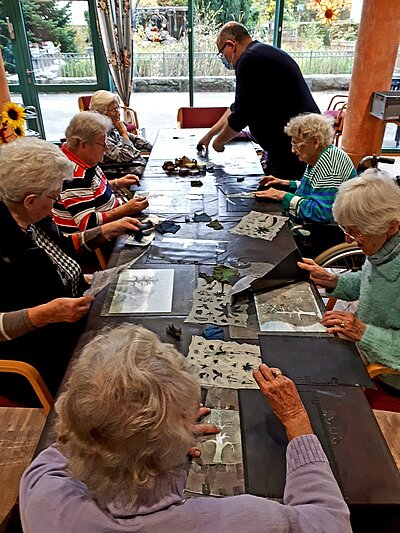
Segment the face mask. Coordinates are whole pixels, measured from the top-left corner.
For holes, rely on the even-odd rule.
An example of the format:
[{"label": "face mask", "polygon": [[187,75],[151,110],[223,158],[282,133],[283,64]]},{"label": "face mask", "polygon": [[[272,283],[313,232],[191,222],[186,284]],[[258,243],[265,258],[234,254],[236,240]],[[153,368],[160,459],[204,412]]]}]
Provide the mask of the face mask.
[{"label": "face mask", "polygon": [[226,56],[222,56],[221,59],[222,62],[225,67],[229,70],[234,70],[234,68],[233,64],[228,61],[225,57]]}]

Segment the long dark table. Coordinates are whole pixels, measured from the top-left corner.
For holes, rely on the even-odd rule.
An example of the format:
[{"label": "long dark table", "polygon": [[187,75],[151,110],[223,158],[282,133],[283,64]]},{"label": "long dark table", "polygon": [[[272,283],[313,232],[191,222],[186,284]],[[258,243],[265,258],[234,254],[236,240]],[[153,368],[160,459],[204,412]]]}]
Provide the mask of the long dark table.
[{"label": "long dark table", "polygon": [[[186,356],[192,335],[201,335],[204,325],[183,323],[191,307],[188,297],[195,290],[199,271],[211,271],[216,264],[227,261],[234,266],[245,266],[253,262],[266,262],[277,265],[297,248],[287,223],[272,242],[232,234],[228,231],[250,210],[280,214],[281,205],[252,198],[227,198],[228,194],[254,191],[263,172],[253,145],[248,142],[233,142],[228,144],[224,153],[199,156],[195,147],[202,134],[202,130],[160,130],[140,185],[132,190],[148,192],[150,205],[146,212],[164,216],[182,226],[176,235],[156,236],[154,243],[132,268],[174,268],[175,280],[172,312],[161,316],[103,316],[108,296],[108,287],[98,295],[90,311],[86,325],[72,356],[73,362],[87,342],[93,338],[102,327],[126,323],[139,323],[158,334],[162,341],[172,343]],[[400,498],[400,477],[383,437],[360,388],[355,386],[315,385],[299,385],[300,393],[309,411],[313,425],[324,447],[347,502],[351,508],[354,530],[366,532],[365,523],[370,531],[390,531],[399,512]],[[240,408],[246,484],[247,492],[280,499],[282,495],[285,474],[284,459],[286,440],[282,427],[270,412],[259,391],[238,391]],[[181,177],[167,174],[162,170],[162,162],[184,156],[205,161],[212,170],[196,176]],[[173,246],[157,246],[166,237],[170,239],[200,239],[224,243],[220,254],[186,250],[177,251]],[[124,245],[127,237],[120,237],[116,243],[109,262],[110,267],[125,263],[142,253],[143,249]],[[54,441],[54,409],[50,415],[38,446],[37,453]],[[222,223],[225,229],[217,231],[193,220],[193,214],[205,212]],[[183,336],[179,342],[165,332],[171,322],[182,327]],[[270,476],[268,483],[261,483],[260,464],[266,477]],[[387,529],[373,529],[369,527],[375,521]],[[203,181],[202,187],[191,186],[192,179]],[[61,386],[61,391],[72,370],[70,365]],[[229,340],[229,329],[225,327],[225,340]],[[254,306],[250,305],[249,312],[255,315]],[[243,341],[258,343],[257,338]]]}]

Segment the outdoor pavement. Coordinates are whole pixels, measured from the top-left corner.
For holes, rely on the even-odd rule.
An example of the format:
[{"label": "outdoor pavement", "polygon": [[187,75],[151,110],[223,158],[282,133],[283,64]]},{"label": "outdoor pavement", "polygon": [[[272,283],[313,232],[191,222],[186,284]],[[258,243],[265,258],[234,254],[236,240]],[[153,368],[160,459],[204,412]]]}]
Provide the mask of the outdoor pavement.
[{"label": "outdoor pavement", "polygon": [[[157,132],[160,128],[172,128],[177,126],[177,112],[180,107],[189,106],[189,93],[137,93],[132,95],[131,104],[138,114],[140,128],[144,128],[146,138],[151,141],[155,139]],[[58,141],[64,137],[65,130],[72,116],[79,111],[77,100],[79,96],[92,93],[40,93],[40,98],[46,133],[47,140]],[[229,106],[234,100],[234,93],[209,93],[197,92],[194,96],[194,106],[198,107],[219,106]],[[321,91],[312,93],[322,112],[328,108],[331,97],[335,94],[348,94],[344,92]],[[385,135],[384,147],[395,147],[394,139],[396,130],[395,124],[388,124]],[[400,157],[397,157],[395,166],[389,165],[381,166],[393,174],[400,174]],[[14,101],[22,102],[20,95],[12,95]]]}]

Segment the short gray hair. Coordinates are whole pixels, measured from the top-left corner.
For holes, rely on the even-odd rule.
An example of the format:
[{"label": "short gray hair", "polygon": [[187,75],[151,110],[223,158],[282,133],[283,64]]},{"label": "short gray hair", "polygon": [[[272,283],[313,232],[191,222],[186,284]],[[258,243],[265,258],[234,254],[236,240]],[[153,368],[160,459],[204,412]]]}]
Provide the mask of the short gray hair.
[{"label": "short gray hair", "polygon": [[78,146],[79,142],[84,142],[90,145],[94,144],[96,137],[101,134],[106,134],[112,128],[112,121],[108,117],[92,111],[84,111],[73,116],[65,132],[67,148],[73,150]]},{"label": "short gray hair", "polygon": [[0,149],[0,199],[7,205],[11,202],[21,202],[28,194],[45,194],[57,190],[64,179],[71,179],[73,175],[73,165],[57,146],[43,140],[27,137],[18,139],[11,143],[2,145]]},{"label": "short gray hair", "polygon": [[110,104],[115,103],[121,105],[118,95],[114,94],[109,91],[103,90],[99,90],[94,93],[91,98],[89,108],[91,111],[95,111],[99,113],[104,115],[106,113],[107,109]]},{"label": "short gray hair", "polygon": [[315,113],[304,113],[306,114],[301,114],[291,119],[284,129],[284,131],[287,135],[298,138],[303,142],[308,142],[315,138],[319,139],[320,142],[323,147],[327,147],[332,143],[334,134],[333,119],[329,117]]},{"label": "short gray hair", "polygon": [[126,324],[117,328],[106,330],[87,344],[74,367],[65,392],[61,395],[56,404],[59,419],[57,423],[58,444],[68,459],[68,469],[74,478],[83,481],[102,507],[111,502],[122,505],[133,504],[142,491],[152,490],[155,477],[164,475],[182,466],[189,446],[193,445],[193,436],[190,425],[194,422],[199,405],[200,387],[191,372],[185,358],[171,345],[162,343],[155,334],[139,326]]},{"label": "short gray hair", "polygon": [[368,169],[360,176],[347,181],[340,186],[333,207],[333,214],[336,221],[340,224],[346,226],[353,226],[359,229],[364,235],[379,235],[385,233],[390,227],[394,221],[400,221],[400,189],[392,178],[387,172],[376,169]]},{"label": "short gray hair", "polygon": [[230,21],[223,26],[217,35],[224,44],[228,39],[238,42],[239,44],[244,42],[246,39],[251,38],[245,26],[239,23],[234,21]]}]

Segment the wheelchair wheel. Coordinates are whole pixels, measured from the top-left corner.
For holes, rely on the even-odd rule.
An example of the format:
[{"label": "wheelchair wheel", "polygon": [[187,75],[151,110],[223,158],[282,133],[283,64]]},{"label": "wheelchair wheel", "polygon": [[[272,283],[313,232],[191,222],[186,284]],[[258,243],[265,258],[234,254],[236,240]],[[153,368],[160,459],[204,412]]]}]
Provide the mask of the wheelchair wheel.
[{"label": "wheelchair wheel", "polygon": [[350,244],[342,243],[328,249],[320,254],[314,259],[317,264],[336,273],[353,272],[360,270],[365,260],[365,256],[359,247],[354,243]]},{"label": "wheelchair wheel", "polygon": [[[315,262],[329,271],[336,274],[342,274],[348,272],[357,272],[361,269],[365,261],[365,256],[359,247],[354,243],[350,244],[342,243],[330,248],[316,257]],[[331,300],[333,308],[338,311],[343,311],[356,312],[358,305],[358,301],[353,301]],[[328,303],[327,296],[322,293],[320,293],[326,306]]]}]

